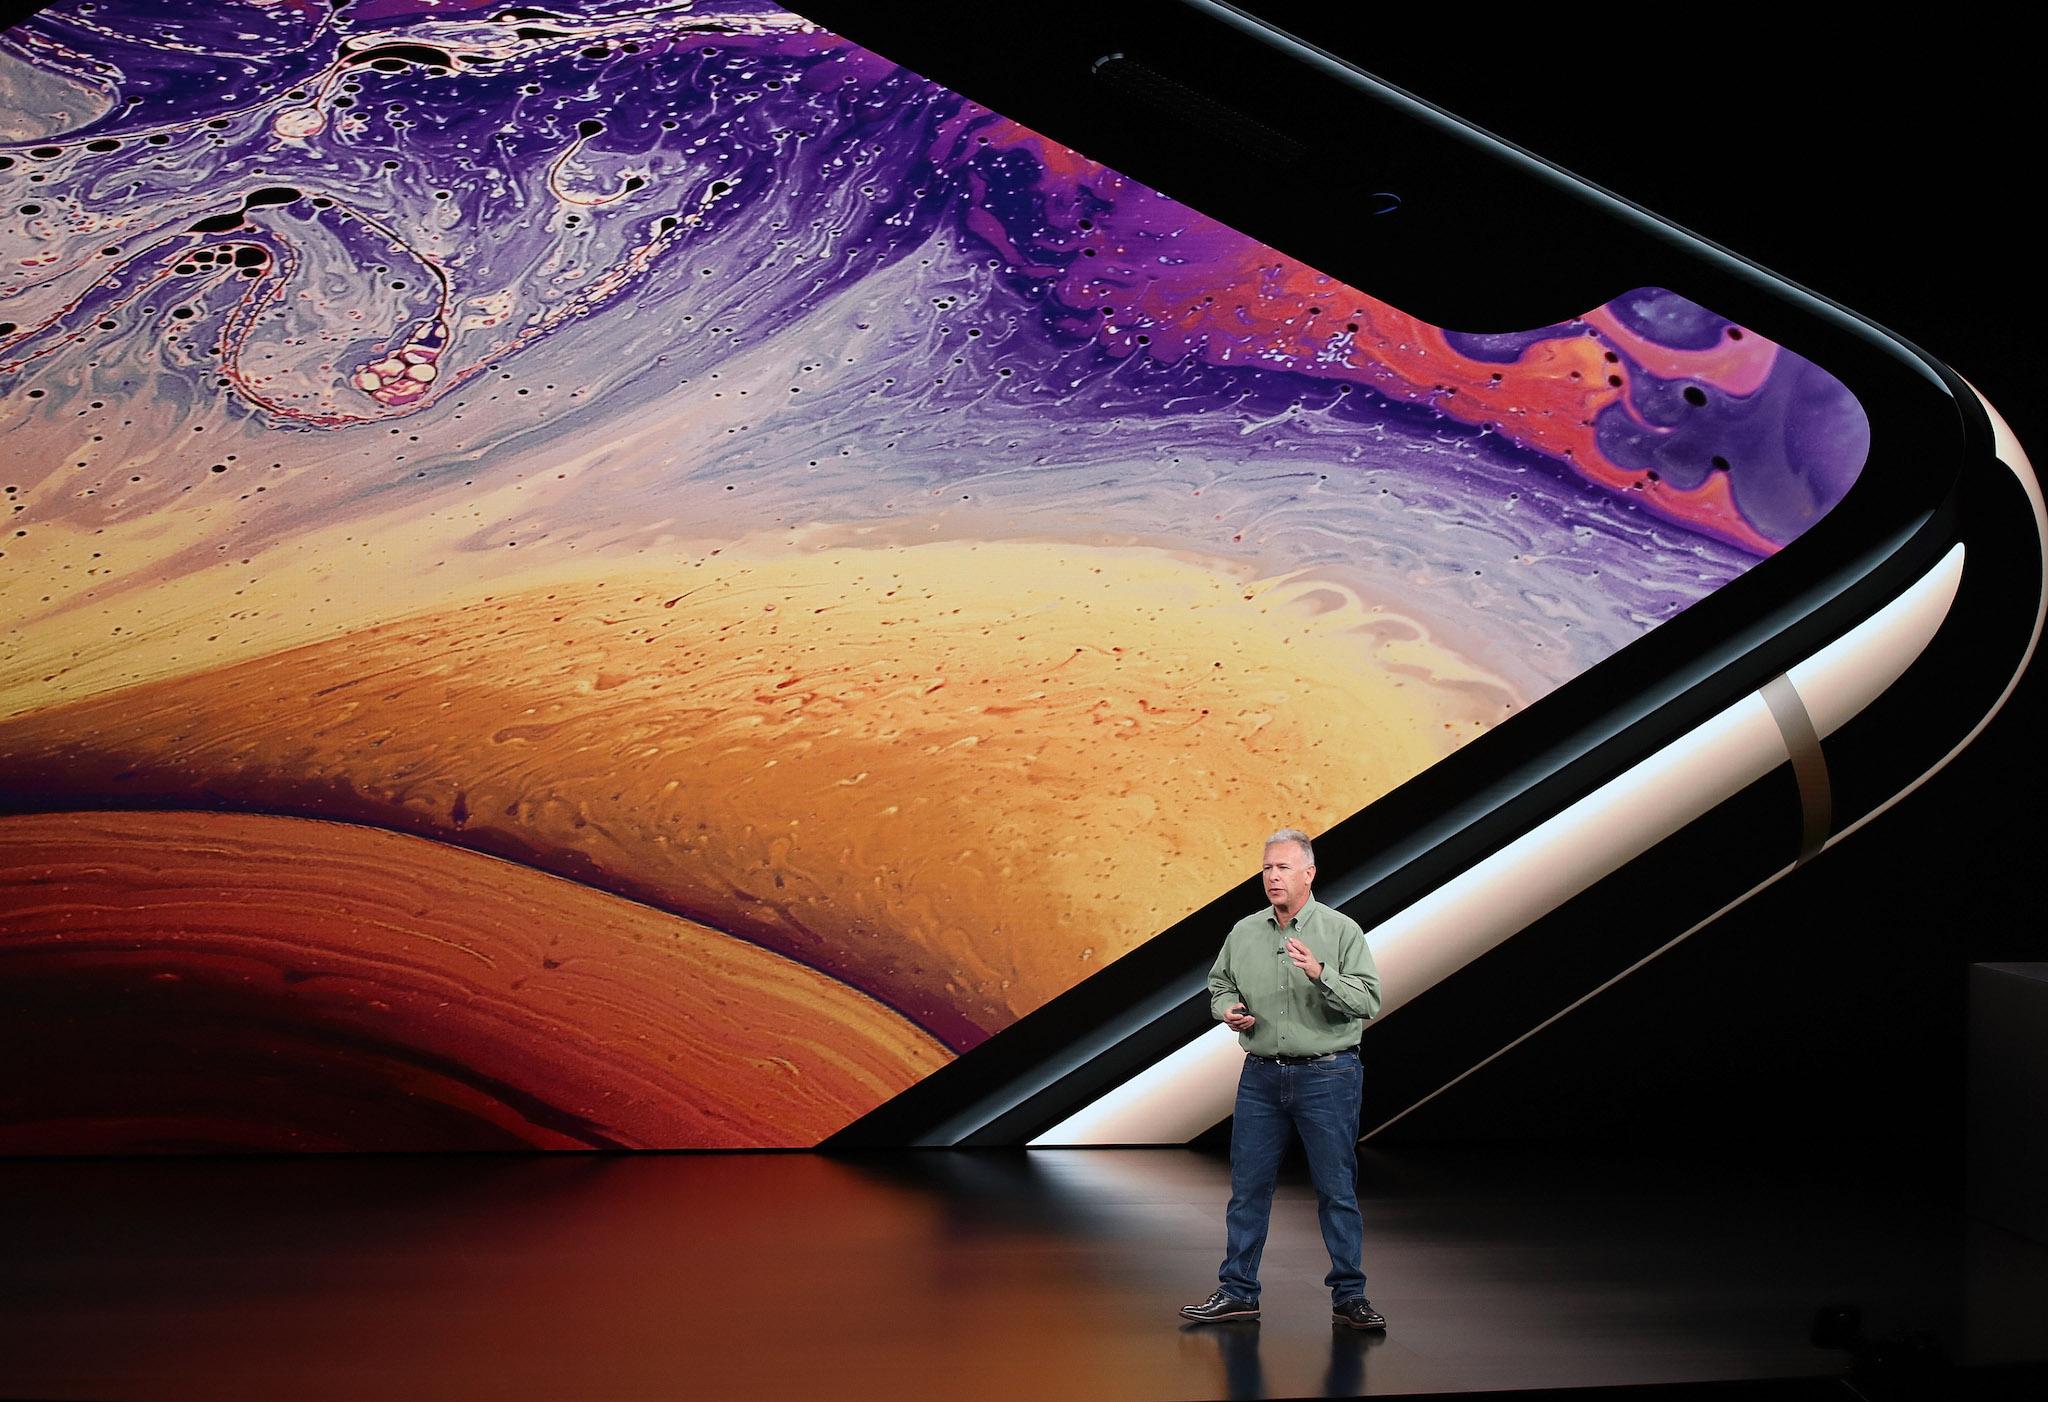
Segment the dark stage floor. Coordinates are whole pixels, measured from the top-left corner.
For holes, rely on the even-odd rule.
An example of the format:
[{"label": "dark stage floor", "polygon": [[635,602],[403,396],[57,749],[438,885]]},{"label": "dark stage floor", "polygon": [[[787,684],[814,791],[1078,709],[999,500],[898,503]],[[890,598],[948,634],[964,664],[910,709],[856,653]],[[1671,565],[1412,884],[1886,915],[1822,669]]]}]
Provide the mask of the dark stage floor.
[{"label": "dark stage floor", "polygon": [[56,1399],[822,1398],[1163,1399],[1447,1392],[1841,1375],[1847,1359],[1806,1339],[1817,1305],[1859,1303],[1872,1334],[1919,1326],[1958,1364],[2047,1357],[2048,1248],[1976,1222],[1902,1184],[1844,1189],[1834,1171],[1807,1165],[1626,1161],[1497,1148],[1368,1153],[1364,1162],[1370,1292],[1392,1325],[1384,1340],[1332,1328],[1310,1190],[1284,1187],[1266,1260],[1266,1316],[1259,1326],[1182,1327],[1173,1308],[1213,1288],[1228,1170],[1220,1160],[1179,1150],[932,1153],[841,1161],[805,1155],[0,1162],[0,1395]]}]

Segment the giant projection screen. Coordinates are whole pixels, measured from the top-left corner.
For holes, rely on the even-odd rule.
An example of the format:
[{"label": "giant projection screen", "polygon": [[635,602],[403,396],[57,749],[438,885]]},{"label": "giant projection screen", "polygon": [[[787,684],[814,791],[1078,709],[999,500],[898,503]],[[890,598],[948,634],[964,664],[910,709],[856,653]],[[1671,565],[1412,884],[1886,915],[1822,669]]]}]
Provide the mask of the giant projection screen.
[{"label": "giant projection screen", "polygon": [[1564,325],[1471,335],[1422,323],[789,13],[764,5],[72,3],[28,18],[0,40],[0,380],[7,526],[0,544],[0,1045],[17,1073],[0,1093],[0,1151],[811,1146],[1240,883],[1274,826],[1325,830],[1726,582],[1801,532],[1845,494],[1869,448],[1863,411],[1826,371],[1669,290],[1634,289]]}]

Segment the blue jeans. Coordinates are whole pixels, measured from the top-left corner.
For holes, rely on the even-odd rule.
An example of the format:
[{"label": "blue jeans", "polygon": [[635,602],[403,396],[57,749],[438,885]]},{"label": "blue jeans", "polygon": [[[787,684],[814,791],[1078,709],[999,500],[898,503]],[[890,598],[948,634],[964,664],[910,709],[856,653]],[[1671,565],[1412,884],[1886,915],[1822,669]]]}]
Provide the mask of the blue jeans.
[{"label": "blue jeans", "polygon": [[1280,1164],[1292,1131],[1301,1133],[1317,1195],[1319,1223],[1332,1265],[1325,1279],[1335,1304],[1364,1296],[1366,1278],[1362,1268],[1363,1231],[1356,1195],[1358,1129],[1362,1092],[1362,1066],[1356,1052],[1344,1052],[1329,1060],[1290,1065],[1245,1058],[1237,1094],[1231,1146],[1232,1196],[1227,1213],[1227,1253],[1219,1274],[1221,1288],[1234,1297],[1256,1303],[1260,1296],[1258,1273]]}]

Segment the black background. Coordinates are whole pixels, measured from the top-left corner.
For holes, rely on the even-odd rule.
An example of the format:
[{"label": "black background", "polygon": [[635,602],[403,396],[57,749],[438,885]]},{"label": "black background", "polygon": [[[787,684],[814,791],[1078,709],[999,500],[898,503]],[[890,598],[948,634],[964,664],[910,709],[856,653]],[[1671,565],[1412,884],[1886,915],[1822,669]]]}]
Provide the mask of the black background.
[{"label": "black background", "polygon": [[[2048,458],[2048,416],[2041,411],[2041,232],[2026,207],[2040,168],[2038,120],[2024,115],[2025,95],[2043,80],[2019,47],[1978,26],[1974,36],[1863,29],[1765,29],[1765,14],[1668,11],[1654,40],[1638,15],[1615,9],[1487,18],[1445,9],[1428,20],[1265,0],[1247,10],[1885,326],[1957,369],[1999,406],[2023,442]],[[1387,1141],[1549,1138],[1862,1161],[1923,1175],[1940,1191],[1961,1183],[1967,965],[1980,960],[2048,959],[2037,867],[2043,782],[2044,667],[2037,663],[1998,719],[1950,767],[1872,825],[1390,1129]]]}]

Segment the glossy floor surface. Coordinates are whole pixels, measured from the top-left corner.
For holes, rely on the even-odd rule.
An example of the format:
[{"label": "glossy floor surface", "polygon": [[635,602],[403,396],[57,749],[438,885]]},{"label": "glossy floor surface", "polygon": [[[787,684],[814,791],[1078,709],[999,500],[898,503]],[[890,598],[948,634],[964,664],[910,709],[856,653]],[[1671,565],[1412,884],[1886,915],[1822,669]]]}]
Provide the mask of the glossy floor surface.
[{"label": "glossy floor surface", "polygon": [[1367,1153],[1363,1181],[1370,1294],[1391,1322],[1383,1339],[1332,1327],[1311,1189],[1297,1179],[1283,1186],[1265,1259],[1265,1317],[1259,1325],[1183,1326],[1174,1309],[1214,1288],[1228,1165],[1204,1154],[1165,1150],[918,1154],[837,1160],[805,1155],[0,1162],[0,1396],[49,1399],[756,1398],[1168,1399],[1389,1394],[1841,1375],[1848,1357],[1807,1341],[1817,1306],[1856,1304],[1872,1337],[1917,1328],[1954,1364],[2048,1357],[2048,1248],[1968,1219],[1942,1194],[1807,1165],[1603,1157],[1496,1148]]}]

